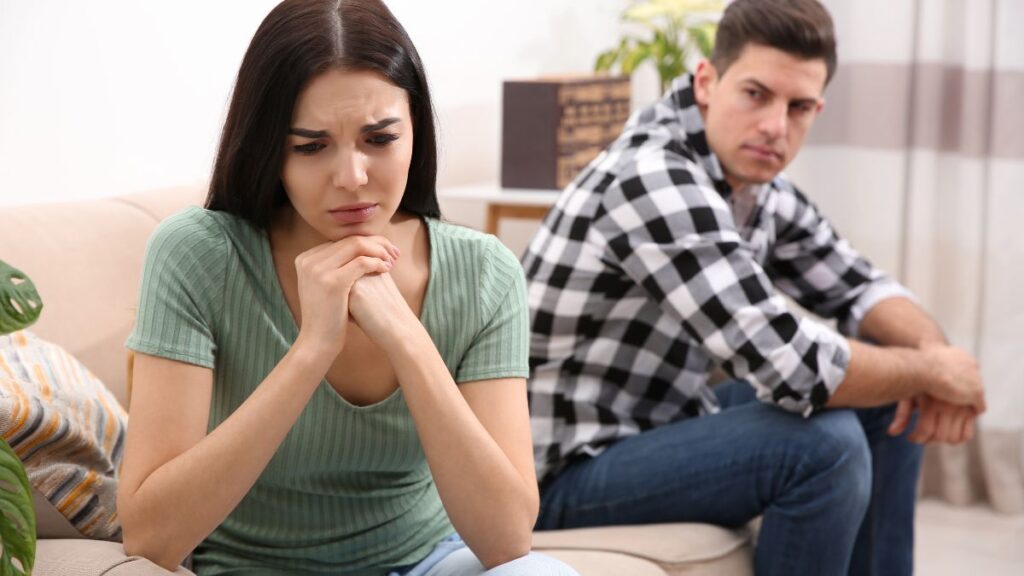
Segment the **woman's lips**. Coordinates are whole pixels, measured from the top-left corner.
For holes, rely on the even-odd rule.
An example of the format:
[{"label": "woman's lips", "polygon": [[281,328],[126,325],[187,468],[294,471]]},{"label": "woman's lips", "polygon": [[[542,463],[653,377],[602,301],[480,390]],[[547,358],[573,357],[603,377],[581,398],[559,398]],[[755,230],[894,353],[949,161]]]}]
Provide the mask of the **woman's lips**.
[{"label": "woman's lips", "polygon": [[359,204],[345,206],[329,211],[329,213],[336,222],[343,224],[356,224],[364,222],[370,219],[375,214],[379,207],[378,204],[363,203]]}]

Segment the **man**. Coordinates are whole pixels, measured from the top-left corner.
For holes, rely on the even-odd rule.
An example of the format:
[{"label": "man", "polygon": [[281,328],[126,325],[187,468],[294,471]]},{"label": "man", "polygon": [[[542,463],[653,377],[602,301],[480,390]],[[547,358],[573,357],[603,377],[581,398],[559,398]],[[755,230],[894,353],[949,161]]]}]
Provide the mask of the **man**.
[{"label": "man", "polygon": [[[834,32],[828,12],[814,0],[735,0],[723,15],[711,60],[677,81],[664,99],[634,116],[621,136],[568,187],[542,225],[524,257],[532,316],[530,396],[536,459],[542,484],[541,529],[622,524],[692,521],[734,527],[764,516],[755,557],[757,574],[911,574],[915,490],[923,442],[961,442],[971,437],[975,418],[985,407],[978,367],[969,354],[948,345],[939,328],[899,284],[875,268],[838,236],[817,209],[781,172],[797,152],[824,103],[823,92],[836,67]],[[819,316],[836,320],[839,333],[788,311],[780,292]],[[733,380],[711,389],[708,377],[717,366]]]}]

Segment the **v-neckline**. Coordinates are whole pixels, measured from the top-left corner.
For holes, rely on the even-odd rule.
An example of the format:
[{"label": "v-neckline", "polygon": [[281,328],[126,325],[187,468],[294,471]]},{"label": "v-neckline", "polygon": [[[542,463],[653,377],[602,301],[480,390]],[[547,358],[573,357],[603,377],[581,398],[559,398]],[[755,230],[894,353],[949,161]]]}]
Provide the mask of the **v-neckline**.
[{"label": "v-neckline", "polygon": [[[275,299],[274,305],[288,332],[286,336],[290,343],[294,343],[298,336],[299,330],[297,321],[288,304],[274,261],[269,232],[264,231],[261,245],[263,250],[264,267],[270,274],[269,282],[272,287],[271,297]],[[427,327],[426,321],[432,317],[431,297],[434,291],[435,273],[437,269],[434,230],[435,223],[433,219],[426,217],[419,218],[426,228],[428,247],[428,278],[418,319]],[[388,404],[395,398],[401,395],[401,385],[397,386],[388,396],[376,402],[364,405],[354,404],[341,395],[327,379],[325,374],[320,383],[320,387],[347,407],[356,410],[368,410]]]}]

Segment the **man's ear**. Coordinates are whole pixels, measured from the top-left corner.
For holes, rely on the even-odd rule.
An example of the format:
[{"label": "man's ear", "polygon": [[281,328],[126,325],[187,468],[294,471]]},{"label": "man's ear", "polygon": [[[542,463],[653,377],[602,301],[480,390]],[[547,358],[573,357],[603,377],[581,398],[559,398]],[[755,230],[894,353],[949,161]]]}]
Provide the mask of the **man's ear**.
[{"label": "man's ear", "polygon": [[816,108],[815,116],[821,113],[824,109],[826,104],[826,99],[824,98],[820,98]]},{"label": "man's ear", "polygon": [[700,106],[707,106],[718,81],[718,76],[717,71],[711,62],[705,58],[700,61],[694,75],[694,93],[696,102]]}]

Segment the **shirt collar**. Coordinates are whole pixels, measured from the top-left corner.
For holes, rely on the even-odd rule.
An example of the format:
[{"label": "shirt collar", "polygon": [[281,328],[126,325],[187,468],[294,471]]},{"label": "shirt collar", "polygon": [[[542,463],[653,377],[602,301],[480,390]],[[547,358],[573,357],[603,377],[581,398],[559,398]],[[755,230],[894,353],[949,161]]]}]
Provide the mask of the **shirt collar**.
[{"label": "shirt collar", "polygon": [[663,99],[663,103],[676,110],[686,136],[686,142],[683,144],[694,152],[701,166],[706,172],[714,183],[716,189],[722,196],[727,198],[732,192],[730,185],[726,182],[721,164],[708,145],[703,118],[696,102],[693,87],[693,74],[687,73],[675,79]]}]

